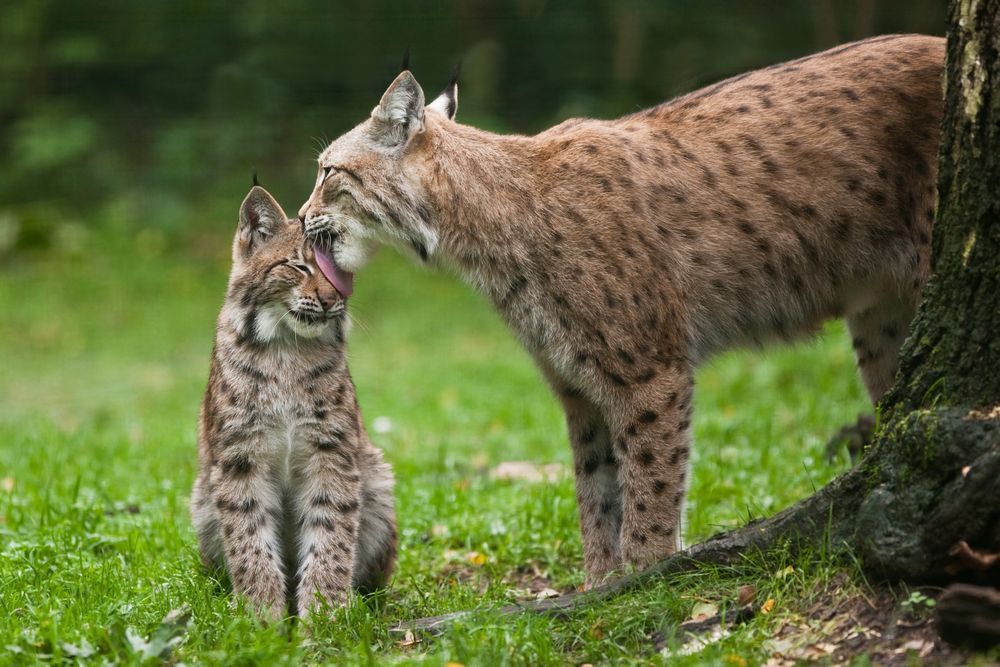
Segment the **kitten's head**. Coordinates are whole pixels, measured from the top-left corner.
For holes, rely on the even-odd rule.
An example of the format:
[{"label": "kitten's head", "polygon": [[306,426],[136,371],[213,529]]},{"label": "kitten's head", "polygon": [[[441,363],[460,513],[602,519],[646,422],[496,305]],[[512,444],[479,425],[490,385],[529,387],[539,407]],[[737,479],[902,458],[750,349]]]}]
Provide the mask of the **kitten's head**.
[{"label": "kitten's head", "polygon": [[237,231],[233,244],[233,261],[227,298],[229,317],[242,339],[260,344],[297,338],[341,340],[345,309],[344,298],[325,276],[298,220],[288,218],[273,197],[261,186],[254,186],[241,204]]},{"label": "kitten's head", "polygon": [[457,69],[448,85],[438,98],[426,106],[423,90],[404,64],[404,71],[396,77],[366,120],[330,144],[319,157],[319,169],[313,192],[298,212],[307,232],[336,270],[331,276],[338,288],[350,291],[352,273],[366,264],[379,246],[389,244],[423,261],[433,255],[438,241],[437,225],[431,214],[425,184],[435,177],[434,156],[437,135],[452,126],[457,106]]}]

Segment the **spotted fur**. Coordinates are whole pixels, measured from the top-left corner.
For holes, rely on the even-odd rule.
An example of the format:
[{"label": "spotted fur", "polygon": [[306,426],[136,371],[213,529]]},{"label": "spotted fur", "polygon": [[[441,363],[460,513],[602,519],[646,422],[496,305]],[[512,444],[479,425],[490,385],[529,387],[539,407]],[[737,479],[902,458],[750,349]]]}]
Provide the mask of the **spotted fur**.
[{"label": "spotted fur", "polygon": [[199,438],[199,471],[192,495],[192,513],[205,565],[227,567],[235,592],[243,594],[267,617],[282,617],[288,602],[302,616],[324,601],[334,606],[344,603],[351,588],[370,589],[381,585],[391,573],[395,558],[396,533],[391,469],[366,436],[344,354],[345,307],[343,299],[321,275],[298,220],[289,220],[267,192],[255,186],[242,205],[228,291],[218,324],[209,380],[201,411]]},{"label": "spotted fur", "polygon": [[320,173],[312,194],[299,213],[309,232],[324,236],[337,263],[348,272],[362,268],[377,245],[394,244],[421,262],[452,268],[487,296],[530,351],[565,407],[573,450],[588,584],[623,565],[646,566],[678,548],[691,447],[692,384],[696,365],[720,350],[799,338],[830,317],[844,317],[850,328],[862,377],[874,401],[892,384],[897,355],[929,272],[944,52],[942,38],[911,36],[878,37],[735,77],[650,109],[611,121],[572,119],[535,136],[501,136],[456,123],[451,102],[440,98],[425,108],[422,90],[408,70],[397,77],[368,120],[336,140],[320,155]]}]

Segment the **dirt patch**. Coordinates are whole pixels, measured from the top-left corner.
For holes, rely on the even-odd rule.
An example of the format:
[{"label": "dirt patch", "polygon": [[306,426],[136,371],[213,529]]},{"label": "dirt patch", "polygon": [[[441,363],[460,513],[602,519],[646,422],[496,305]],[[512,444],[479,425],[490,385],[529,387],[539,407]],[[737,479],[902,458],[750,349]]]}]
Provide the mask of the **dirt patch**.
[{"label": "dirt patch", "polygon": [[852,584],[847,575],[837,578],[800,608],[781,611],[774,609],[774,600],[758,600],[744,605],[741,592],[740,606],[730,609],[726,618],[720,618],[712,604],[708,614],[696,615],[668,632],[655,632],[650,636],[655,650],[668,658],[696,654],[709,645],[720,640],[754,617],[773,615],[774,622],[763,646],[769,654],[764,664],[770,667],[786,667],[815,662],[830,665],[848,665],[859,656],[866,655],[872,664],[882,667],[908,666],[916,664],[939,665],[968,665],[976,654],[950,646],[939,637],[933,618],[936,591],[881,588],[863,590]]},{"label": "dirt patch", "polygon": [[967,664],[969,655],[956,651],[940,640],[934,627],[930,611],[931,597],[922,593],[902,600],[889,589],[874,590],[866,594],[845,590],[837,586],[826,591],[802,613],[782,620],[768,645],[773,654],[767,665],[781,667],[793,665],[802,660],[824,660],[834,664],[846,664],[859,655],[867,655],[873,664],[888,666],[911,665],[916,658],[928,664],[955,665]]},{"label": "dirt patch", "polygon": [[518,601],[547,599],[552,597],[556,597],[576,590],[569,587],[556,587],[545,569],[536,561],[529,561],[504,577],[504,581],[510,588],[510,595]]}]

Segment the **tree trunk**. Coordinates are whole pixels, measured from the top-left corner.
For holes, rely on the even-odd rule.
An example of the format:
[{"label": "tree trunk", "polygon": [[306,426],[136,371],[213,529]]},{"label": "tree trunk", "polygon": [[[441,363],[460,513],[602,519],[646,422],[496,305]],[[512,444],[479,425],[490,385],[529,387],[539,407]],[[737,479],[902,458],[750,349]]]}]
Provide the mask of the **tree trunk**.
[{"label": "tree trunk", "polygon": [[[964,579],[1000,585],[1000,567],[969,567],[968,552],[994,554],[1000,550],[1000,0],[953,0],[947,51],[944,128],[939,158],[939,199],[932,248],[934,273],[903,349],[896,384],[879,404],[880,425],[861,463],[804,501],[773,516],[720,535],[664,560],[643,573],[621,578],[589,592],[509,607],[503,611],[564,612],[640,586],[651,577],[664,576],[705,563],[733,564],[749,551],[765,551],[781,542],[797,547],[847,548],[861,557],[864,567],[877,577],[925,582]],[[433,631],[460,613],[402,624],[397,630],[418,629]]]},{"label": "tree trunk", "polygon": [[859,470],[867,482],[852,542],[870,569],[887,576],[919,579],[948,577],[949,550],[963,539],[973,548],[1000,549],[1000,55],[1000,0],[953,0],[947,48],[945,110],[939,159],[938,206],[933,241],[933,277],[925,290],[923,303],[901,353],[900,371],[895,385],[879,406],[883,425]]}]

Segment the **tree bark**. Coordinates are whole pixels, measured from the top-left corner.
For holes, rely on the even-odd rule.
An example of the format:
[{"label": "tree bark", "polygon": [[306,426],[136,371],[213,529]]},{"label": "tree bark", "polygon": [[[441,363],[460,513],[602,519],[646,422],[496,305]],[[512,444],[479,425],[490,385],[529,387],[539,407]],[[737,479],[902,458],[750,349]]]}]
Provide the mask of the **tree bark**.
[{"label": "tree bark", "polygon": [[[932,250],[933,274],[901,354],[901,366],[894,386],[879,404],[880,426],[860,463],[806,500],[767,519],[715,537],[667,559],[644,572],[622,578],[588,592],[545,601],[507,607],[504,611],[564,612],[636,588],[650,579],[696,567],[700,563],[733,564],[748,552],[765,552],[780,542],[790,546],[852,551],[870,573],[880,578],[944,582],[959,578],[1000,585],[1000,568],[966,569],[952,551],[958,545],[993,553],[1000,551],[1000,0],[952,0],[947,52],[944,124],[939,159],[938,203]],[[398,630],[434,630],[462,613],[399,625]]]},{"label": "tree bark", "polygon": [[1000,0],[954,0],[951,4],[946,67],[945,110],[939,156],[938,202],[932,252],[934,275],[924,291],[924,300],[901,352],[900,371],[895,384],[879,406],[883,425],[860,468],[869,482],[857,516],[859,530],[851,541],[871,570],[887,576],[920,579],[948,577],[949,550],[962,539],[974,547],[996,550],[1000,545],[1000,482],[997,477],[1000,451],[1000,173]]}]

